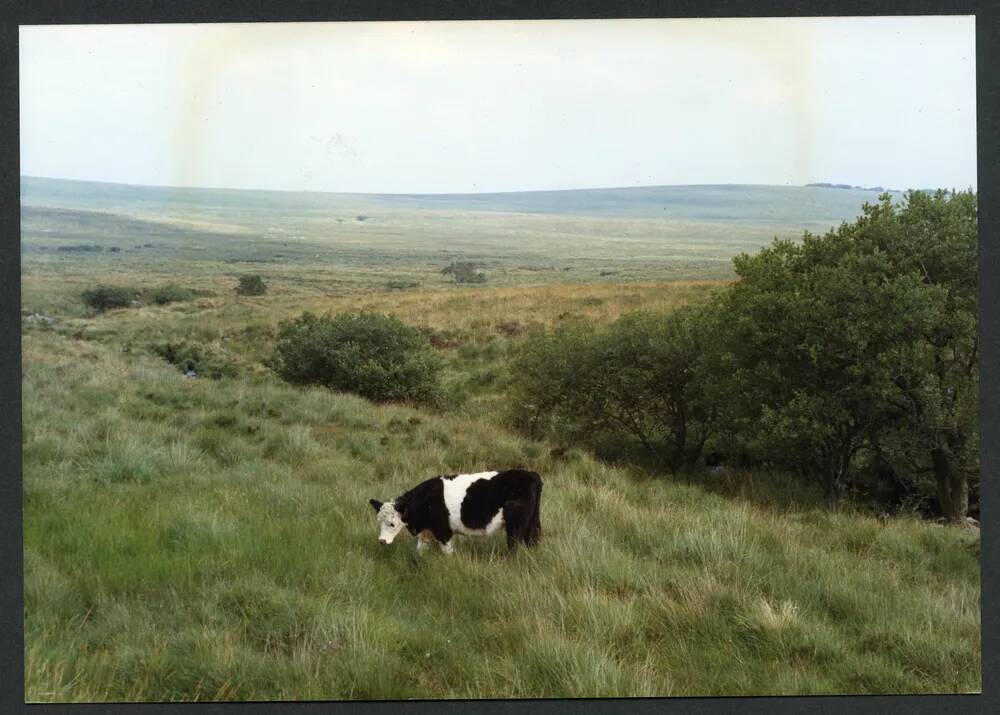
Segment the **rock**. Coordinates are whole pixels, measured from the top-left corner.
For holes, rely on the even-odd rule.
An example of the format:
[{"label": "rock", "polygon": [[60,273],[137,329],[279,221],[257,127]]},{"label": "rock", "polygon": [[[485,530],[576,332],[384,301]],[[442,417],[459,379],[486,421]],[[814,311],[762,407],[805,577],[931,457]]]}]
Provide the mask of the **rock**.
[{"label": "rock", "polygon": [[50,325],[57,322],[56,318],[35,312],[26,317],[26,321],[32,323],[40,323]]}]

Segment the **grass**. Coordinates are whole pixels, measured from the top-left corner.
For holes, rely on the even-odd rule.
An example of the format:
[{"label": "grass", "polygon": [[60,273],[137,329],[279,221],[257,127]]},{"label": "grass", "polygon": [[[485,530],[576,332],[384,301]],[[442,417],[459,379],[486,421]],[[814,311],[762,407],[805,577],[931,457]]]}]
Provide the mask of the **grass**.
[{"label": "grass", "polygon": [[[697,486],[641,478],[575,451],[553,458],[549,446],[497,431],[496,426],[314,390],[297,390],[270,380],[188,381],[163,362],[40,331],[25,340],[26,689],[30,701],[532,697],[977,691],[980,685],[978,537],[904,518],[885,523],[860,514],[814,506],[781,510],[711,494]],[[462,541],[457,557],[417,557],[410,539],[388,549],[378,546],[367,498],[393,496],[427,475],[501,465],[533,465],[546,479],[542,546],[508,556],[500,541]]]},{"label": "grass", "polygon": [[[507,354],[529,332],[577,313],[602,322],[635,308],[663,309],[704,299],[721,284],[623,260],[620,274],[580,278],[506,258],[504,277],[473,288],[449,284],[425,256],[388,249],[356,263],[227,264],[224,252],[181,260],[189,230],[206,231],[212,217],[191,209],[186,226],[149,251],[24,253],[24,309],[55,316],[56,324],[24,323],[23,372],[26,697],[29,701],[280,700],[974,692],[981,689],[979,533],[903,518],[882,521],[844,506],[829,508],[805,494],[786,499],[781,475],[733,472],[723,483],[701,474],[672,481],[643,469],[598,461],[583,450],[521,438],[507,430],[502,412]],[[287,386],[262,367],[277,321],[304,311],[391,310],[407,323],[423,327],[446,360],[450,406],[435,410],[369,403],[353,396]],[[411,537],[380,547],[368,498],[386,499],[433,474],[527,465],[544,475],[543,540],[537,549],[508,554],[501,539],[460,541],[455,557],[417,556]],[[29,216],[25,244],[64,240],[70,245],[94,244],[108,223],[108,242],[138,243],[155,208],[132,203],[124,218],[50,226]],[[193,292],[190,300],[88,314],[78,295],[97,282],[145,288],[172,284]],[[184,342],[234,369],[215,378],[190,380],[156,354],[157,344]],[[245,271],[263,274],[270,292],[259,299],[235,295],[236,276]],[[236,252],[258,252],[267,240],[252,235]],[[396,279],[420,283],[402,290],[386,286]]]}]

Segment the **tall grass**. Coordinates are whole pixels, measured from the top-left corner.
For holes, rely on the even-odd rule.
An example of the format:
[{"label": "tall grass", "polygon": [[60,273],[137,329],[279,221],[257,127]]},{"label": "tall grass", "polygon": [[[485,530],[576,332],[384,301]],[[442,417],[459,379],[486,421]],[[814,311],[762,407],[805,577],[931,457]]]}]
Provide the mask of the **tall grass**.
[{"label": "tall grass", "polygon": [[[373,405],[352,396],[292,388],[253,372],[215,381],[186,379],[163,361],[112,342],[80,341],[55,331],[31,330],[24,339],[24,435],[26,692],[30,701],[538,697],[927,692],[967,692],[980,690],[978,538],[975,534],[903,518],[884,522],[844,509],[734,501],[692,484],[663,482],[512,435],[469,405],[455,414]],[[545,478],[542,541],[538,549],[507,554],[501,540],[461,540],[456,556],[417,556],[411,538],[387,548],[377,544],[368,497],[391,498],[427,475],[529,464]],[[497,356],[456,355],[455,374]]]}]

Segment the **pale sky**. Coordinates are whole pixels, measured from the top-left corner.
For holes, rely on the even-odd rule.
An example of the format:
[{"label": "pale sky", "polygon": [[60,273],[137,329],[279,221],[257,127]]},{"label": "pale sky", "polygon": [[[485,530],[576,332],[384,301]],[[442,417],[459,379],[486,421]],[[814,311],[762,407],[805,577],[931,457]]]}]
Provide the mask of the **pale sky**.
[{"label": "pale sky", "polygon": [[20,28],[21,174],[158,185],[391,193],[475,192],[718,183],[801,184],[820,181],[899,188],[976,187],[975,65],[974,17],[951,17],[627,20],[43,26]]}]

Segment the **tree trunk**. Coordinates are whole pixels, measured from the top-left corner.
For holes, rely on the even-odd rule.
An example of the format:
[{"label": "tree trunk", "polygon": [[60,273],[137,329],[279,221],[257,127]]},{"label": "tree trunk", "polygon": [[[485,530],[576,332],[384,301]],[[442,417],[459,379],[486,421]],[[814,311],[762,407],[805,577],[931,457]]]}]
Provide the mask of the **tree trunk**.
[{"label": "tree trunk", "polygon": [[828,450],[824,456],[823,479],[824,490],[826,498],[832,502],[836,495],[836,474],[835,461],[832,452]]},{"label": "tree trunk", "polygon": [[954,457],[947,448],[939,446],[931,450],[931,456],[934,468],[942,514],[947,521],[954,523],[961,523],[966,517],[968,506],[968,484],[966,475],[956,466]]}]

